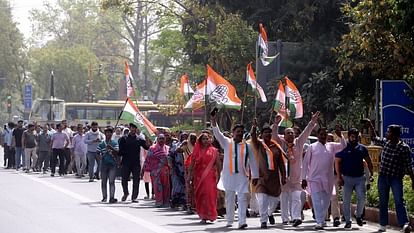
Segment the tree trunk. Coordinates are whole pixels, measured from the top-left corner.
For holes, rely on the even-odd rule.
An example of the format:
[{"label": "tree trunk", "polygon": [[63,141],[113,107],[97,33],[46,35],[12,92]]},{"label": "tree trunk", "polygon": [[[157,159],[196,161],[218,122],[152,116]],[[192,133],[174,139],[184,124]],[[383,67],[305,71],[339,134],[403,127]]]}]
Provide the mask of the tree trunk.
[{"label": "tree trunk", "polygon": [[142,5],[142,1],[138,1],[137,4],[136,13],[133,42],[134,42],[133,47],[133,64],[131,72],[135,80],[134,85],[135,83],[135,88],[138,92],[138,87],[136,84],[139,79],[140,57],[140,46],[142,39],[143,30],[142,10],[143,6]]}]

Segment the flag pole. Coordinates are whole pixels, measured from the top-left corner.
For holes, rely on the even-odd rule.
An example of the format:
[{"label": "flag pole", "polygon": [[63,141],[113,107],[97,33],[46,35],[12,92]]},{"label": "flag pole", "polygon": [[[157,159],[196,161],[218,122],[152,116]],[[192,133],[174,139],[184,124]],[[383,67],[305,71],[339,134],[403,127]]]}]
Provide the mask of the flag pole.
[{"label": "flag pole", "polygon": [[206,77],[205,81],[206,81],[205,85],[204,100],[205,104],[204,102],[205,114],[204,127],[206,127],[207,123],[207,96],[206,98],[207,91],[208,77]]},{"label": "flag pole", "polygon": [[114,129],[116,129],[119,123],[120,118],[124,110],[129,98],[127,97],[125,101],[124,105],[119,115],[116,123]]},{"label": "flag pole", "polygon": [[[246,76],[244,91],[244,94],[242,103],[241,108],[242,108],[241,117],[241,122],[242,126],[244,124],[243,119],[244,121],[244,117],[245,107],[244,109],[247,94],[247,90],[248,86],[247,78]],[[246,75],[247,76],[247,72]]]},{"label": "flag pole", "polygon": [[[259,71],[258,73],[259,67],[259,49],[259,39],[257,39],[256,44],[256,89],[254,95],[254,118],[256,118],[257,104],[257,87],[258,81],[259,75],[258,77]],[[260,33],[260,28],[259,30],[259,35]]]}]

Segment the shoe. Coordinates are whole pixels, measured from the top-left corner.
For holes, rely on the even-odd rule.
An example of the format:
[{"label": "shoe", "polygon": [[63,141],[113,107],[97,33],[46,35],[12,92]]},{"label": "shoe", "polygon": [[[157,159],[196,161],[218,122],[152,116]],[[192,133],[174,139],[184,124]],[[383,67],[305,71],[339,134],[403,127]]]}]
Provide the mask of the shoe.
[{"label": "shoe", "polygon": [[288,221],[284,221],[283,220],[282,225],[288,225],[290,223]]},{"label": "shoe", "polygon": [[107,198],[104,198],[100,201],[103,202],[107,202]]},{"label": "shoe", "polygon": [[131,202],[134,203],[138,203],[138,200],[136,199],[132,199]]},{"label": "shoe", "polygon": [[363,224],[363,219],[361,217],[357,217],[356,220],[358,226],[363,226],[364,222]]},{"label": "shoe", "polygon": [[145,200],[147,200],[151,198],[149,196],[145,196],[144,199]]},{"label": "shoe", "polygon": [[90,177],[89,182],[93,182],[94,180],[95,179],[91,178]]},{"label": "shoe", "polygon": [[117,203],[118,200],[114,198],[110,198],[109,203],[114,204],[112,203]]},{"label": "shoe", "polygon": [[386,232],[386,226],[383,226],[381,224],[378,230],[378,232]]},{"label": "shoe", "polygon": [[272,226],[273,225],[275,224],[275,220],[273,215],[269,215],[271,216],[268,216],[269,222]]},{"label": "shoe", "polygon": [[403,232],[406,233],[410,233],[412,229],[412,227],[408,224],[410,223],[406,223],[406,225],[405,223],[402,229]]},{"label": "shoe", "polygon": [[121,199],[121,201],[124,201],[122,202],[126,201],[127,198],[129,194],[124,194]]},{"label": "shoe", "polygon": [[207,220],[203,219],[199,222],[202,224],[207,224]]},{"label": "shoe", "polygon": [[316,224],[314,227],[315,230],[323,230],[324,229],[322,225],[323,224]]},{"label": "shoe", "polygon": [[336,227],[338,227],[341,223],[339,219],[340,218],[334,218],[333,226]]},{"label": "shoe", "polygon": [[52,177],[54,177],[54,173],[53,173],[49,175]]},{"label": "shoe", "polygon": [[227,223],[225,227],[228,228],[232,227],[233,223]]},{"label": "shoe", "polygon": [[327,227],[327,223],[325,221],[322,225],[322,227]]},{"label": "shoe", "polygon": [[238,229],[239,229],[243,230],[247,228],[249,226],[247,224],[243,224],[239,226]]},{"label": "shoe", "polygon": [[352,230],[351,222],[347,222],[344,227],[344,230]]},{"label": "shoe", "polygon": [[295,227],[296,227],[302,224],[302,220],[298,219],[294,219],[296,220],[293,220],[293,222],[292,226]]},{"label": "shoe", "polygon": [[267,229],[267,223],[266,222],[262,222],[261,225],[261,227],[259,228],[263,229]]}]

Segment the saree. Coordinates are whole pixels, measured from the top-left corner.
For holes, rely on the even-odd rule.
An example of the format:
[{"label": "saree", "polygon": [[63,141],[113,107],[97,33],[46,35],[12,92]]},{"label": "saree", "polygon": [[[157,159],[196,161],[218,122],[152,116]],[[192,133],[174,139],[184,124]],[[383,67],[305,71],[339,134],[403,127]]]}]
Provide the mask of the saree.
[{"label": "saree", "polygon": [[155,205],[158,207],[168,207],[170,203],[170,169],[168,165],[168,153],[169,147],[165,145],[161,146],[158,142],[156,145],[151,146],[148,152],[147,157],[144,164],[144,171],[150,171],[151,180],[153,185],[155,197]]},{"label": "saree", "polygon": [[202,220],[206,220],[213,221],[217,219],[217,181],[216,160],[218,155],[218,151],[211,145],[206,148],[202,148],[196,144],[192,157],[194,161],[194,185],[195,197],[196,209],[197,213]]},{"label": "saree", "polygon": [[172,166],[172,170],[173,170],[171,179],[172,181],[172,186],[171,201],[172,207],[183,206],[187,205],[186,204],[186,199],[185,174],[185,166],[184,168],[185,162],[183,154],[184,153],[178,153],[177,151],[173,151],[170,153],[170,157]]}]

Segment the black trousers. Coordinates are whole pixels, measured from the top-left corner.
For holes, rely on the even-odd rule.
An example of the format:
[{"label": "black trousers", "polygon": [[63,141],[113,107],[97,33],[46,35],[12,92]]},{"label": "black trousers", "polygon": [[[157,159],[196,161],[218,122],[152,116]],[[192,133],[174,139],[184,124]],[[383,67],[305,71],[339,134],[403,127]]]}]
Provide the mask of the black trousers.
[{"label": "black trousers", "polygon": [[50,163],[51,169],[51,173],[54,174],[55,172],[57,162],[57,158],[59,158],[59,174],[61,175],[65,174],[65,151],[62,147],[62,149],[58,149],[54,148],[52,150],[52,154]]},{"label": "black trousers", "polygon": [[71,161],[71,152],[69,148],[63,149],[64,151],[64,162],[65,160],[64,165],[64,174],[67,174],[69,165],[70,165]]},{"label": "black trousers", "polygon": [[128,195],[129,194],[128,187],[128,181],[130,177],[130,176],[132,172],[132,178],[133,186],[132,195],[131,200],[137,199],[139,190],[140,173],[141,169],[140,165],[138,163],[137,165],[133,164],[123,164],[122,167],[122,186],[124,195]]},{"label": "black trousers", "polygon": [[15,150],[11,147],[7,145],[4,145],[4,154],[5,160],[7,157],[7,168],[11,168],[15,167]]}]

